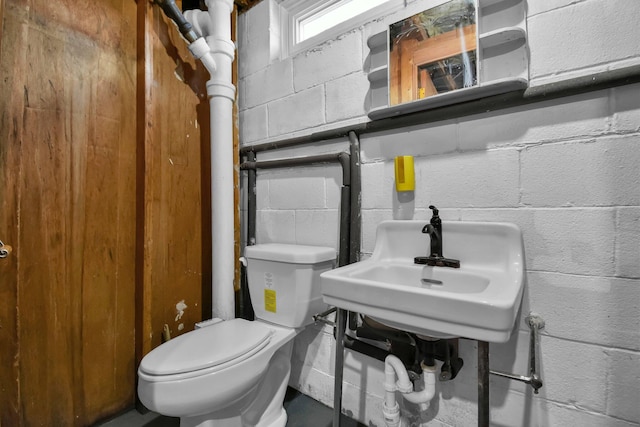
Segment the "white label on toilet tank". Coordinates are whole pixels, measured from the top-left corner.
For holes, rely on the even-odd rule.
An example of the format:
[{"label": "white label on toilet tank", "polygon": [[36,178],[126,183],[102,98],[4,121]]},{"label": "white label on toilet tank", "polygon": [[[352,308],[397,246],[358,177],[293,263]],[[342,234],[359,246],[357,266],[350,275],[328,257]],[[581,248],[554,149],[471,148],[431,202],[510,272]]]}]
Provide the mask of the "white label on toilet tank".
[{"label": "white label on toilet tank", "polygon": [[273,287],[273,273],[267,272],[265,273],[264,274],[264,286],[269,289]]}]

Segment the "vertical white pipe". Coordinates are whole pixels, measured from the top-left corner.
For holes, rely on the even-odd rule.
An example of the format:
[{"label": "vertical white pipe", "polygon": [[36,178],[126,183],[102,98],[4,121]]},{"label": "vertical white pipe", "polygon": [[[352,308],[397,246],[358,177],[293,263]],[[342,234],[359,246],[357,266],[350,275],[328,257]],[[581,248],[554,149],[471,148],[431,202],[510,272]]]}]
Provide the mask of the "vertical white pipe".
[{"label": "vertical white pipe", "polygon": [[211,24],[211,32],[206,38],[217,68],[207,83],[207,92],[210,100],[211,144],[212,264],[212,316],[230,320],[235,317],[234,288],[234,272],[235,268],[234,243],[233,122],[233,103],[235,99],[235,88],[232,82],[232,64],[235,52],[235,47],[231,39],[231,21],[230,17],[233,7],[233,0],[206,0]]}]

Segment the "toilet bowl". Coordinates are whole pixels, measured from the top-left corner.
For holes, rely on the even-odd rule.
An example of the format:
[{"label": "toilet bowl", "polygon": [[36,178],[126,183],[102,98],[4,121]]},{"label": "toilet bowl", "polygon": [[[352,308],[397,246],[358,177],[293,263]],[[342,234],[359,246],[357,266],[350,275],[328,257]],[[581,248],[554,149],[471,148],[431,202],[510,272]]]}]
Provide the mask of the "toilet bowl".
[{"label": "toilet bowl", "polygon": [[306,325],[312,322],[312,315],[322,311],[326,308],[320,296],[319,275],[334,266],[335,251],[330,248],[297,245],[265,244],[246,248],[248,283],[256,317],[255,321],[236,319],[224,321],[186,333],[157,347],[144,357],[138,369],[138,394],[141,401],[148,409],[167,416],[180,417],[180,427],[284,427],[287,419],[283,404],[291,368],[290,362],[294,337]]}]

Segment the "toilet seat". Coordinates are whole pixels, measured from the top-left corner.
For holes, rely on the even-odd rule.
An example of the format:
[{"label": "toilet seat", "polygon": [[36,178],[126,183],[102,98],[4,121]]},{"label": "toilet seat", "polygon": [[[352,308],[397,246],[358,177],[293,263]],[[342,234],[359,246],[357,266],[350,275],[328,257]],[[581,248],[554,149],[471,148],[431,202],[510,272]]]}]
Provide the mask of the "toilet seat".
[{"label": "toilet seat", "polygon": [[235,365],[250,357],[268,345],[273,335],[274,331],[265,324],[257,322],[252,322],[242,319],[233,319],[195,330],[171,340],[151,351],[142,361],[139,367],[139,372],[147,377],[154,377],[160,381],[178,379],[175,377],[186,378],[209,373]]}]

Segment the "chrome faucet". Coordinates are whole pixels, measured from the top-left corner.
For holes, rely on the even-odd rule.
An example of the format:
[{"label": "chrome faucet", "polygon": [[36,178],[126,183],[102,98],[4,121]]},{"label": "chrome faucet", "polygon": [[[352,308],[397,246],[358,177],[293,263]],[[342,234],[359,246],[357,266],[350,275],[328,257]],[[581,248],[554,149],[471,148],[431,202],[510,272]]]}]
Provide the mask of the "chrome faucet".
[{"label": "chrome faucet", "polygon": [[419,264],[425,264],[431,266],[459,268],[460,266],[460,261],[458,260],[446,258],[443,255],[442,245],[443,247],[442,223],[439,215],[439,211],[435,206],[431,205],[429,207],[433,212],[433,214],[429,224],[425,225],[422,230],[422,233],[429,234],[430,238],[430,255],[427,257],[414,257],[414,263]]}]

